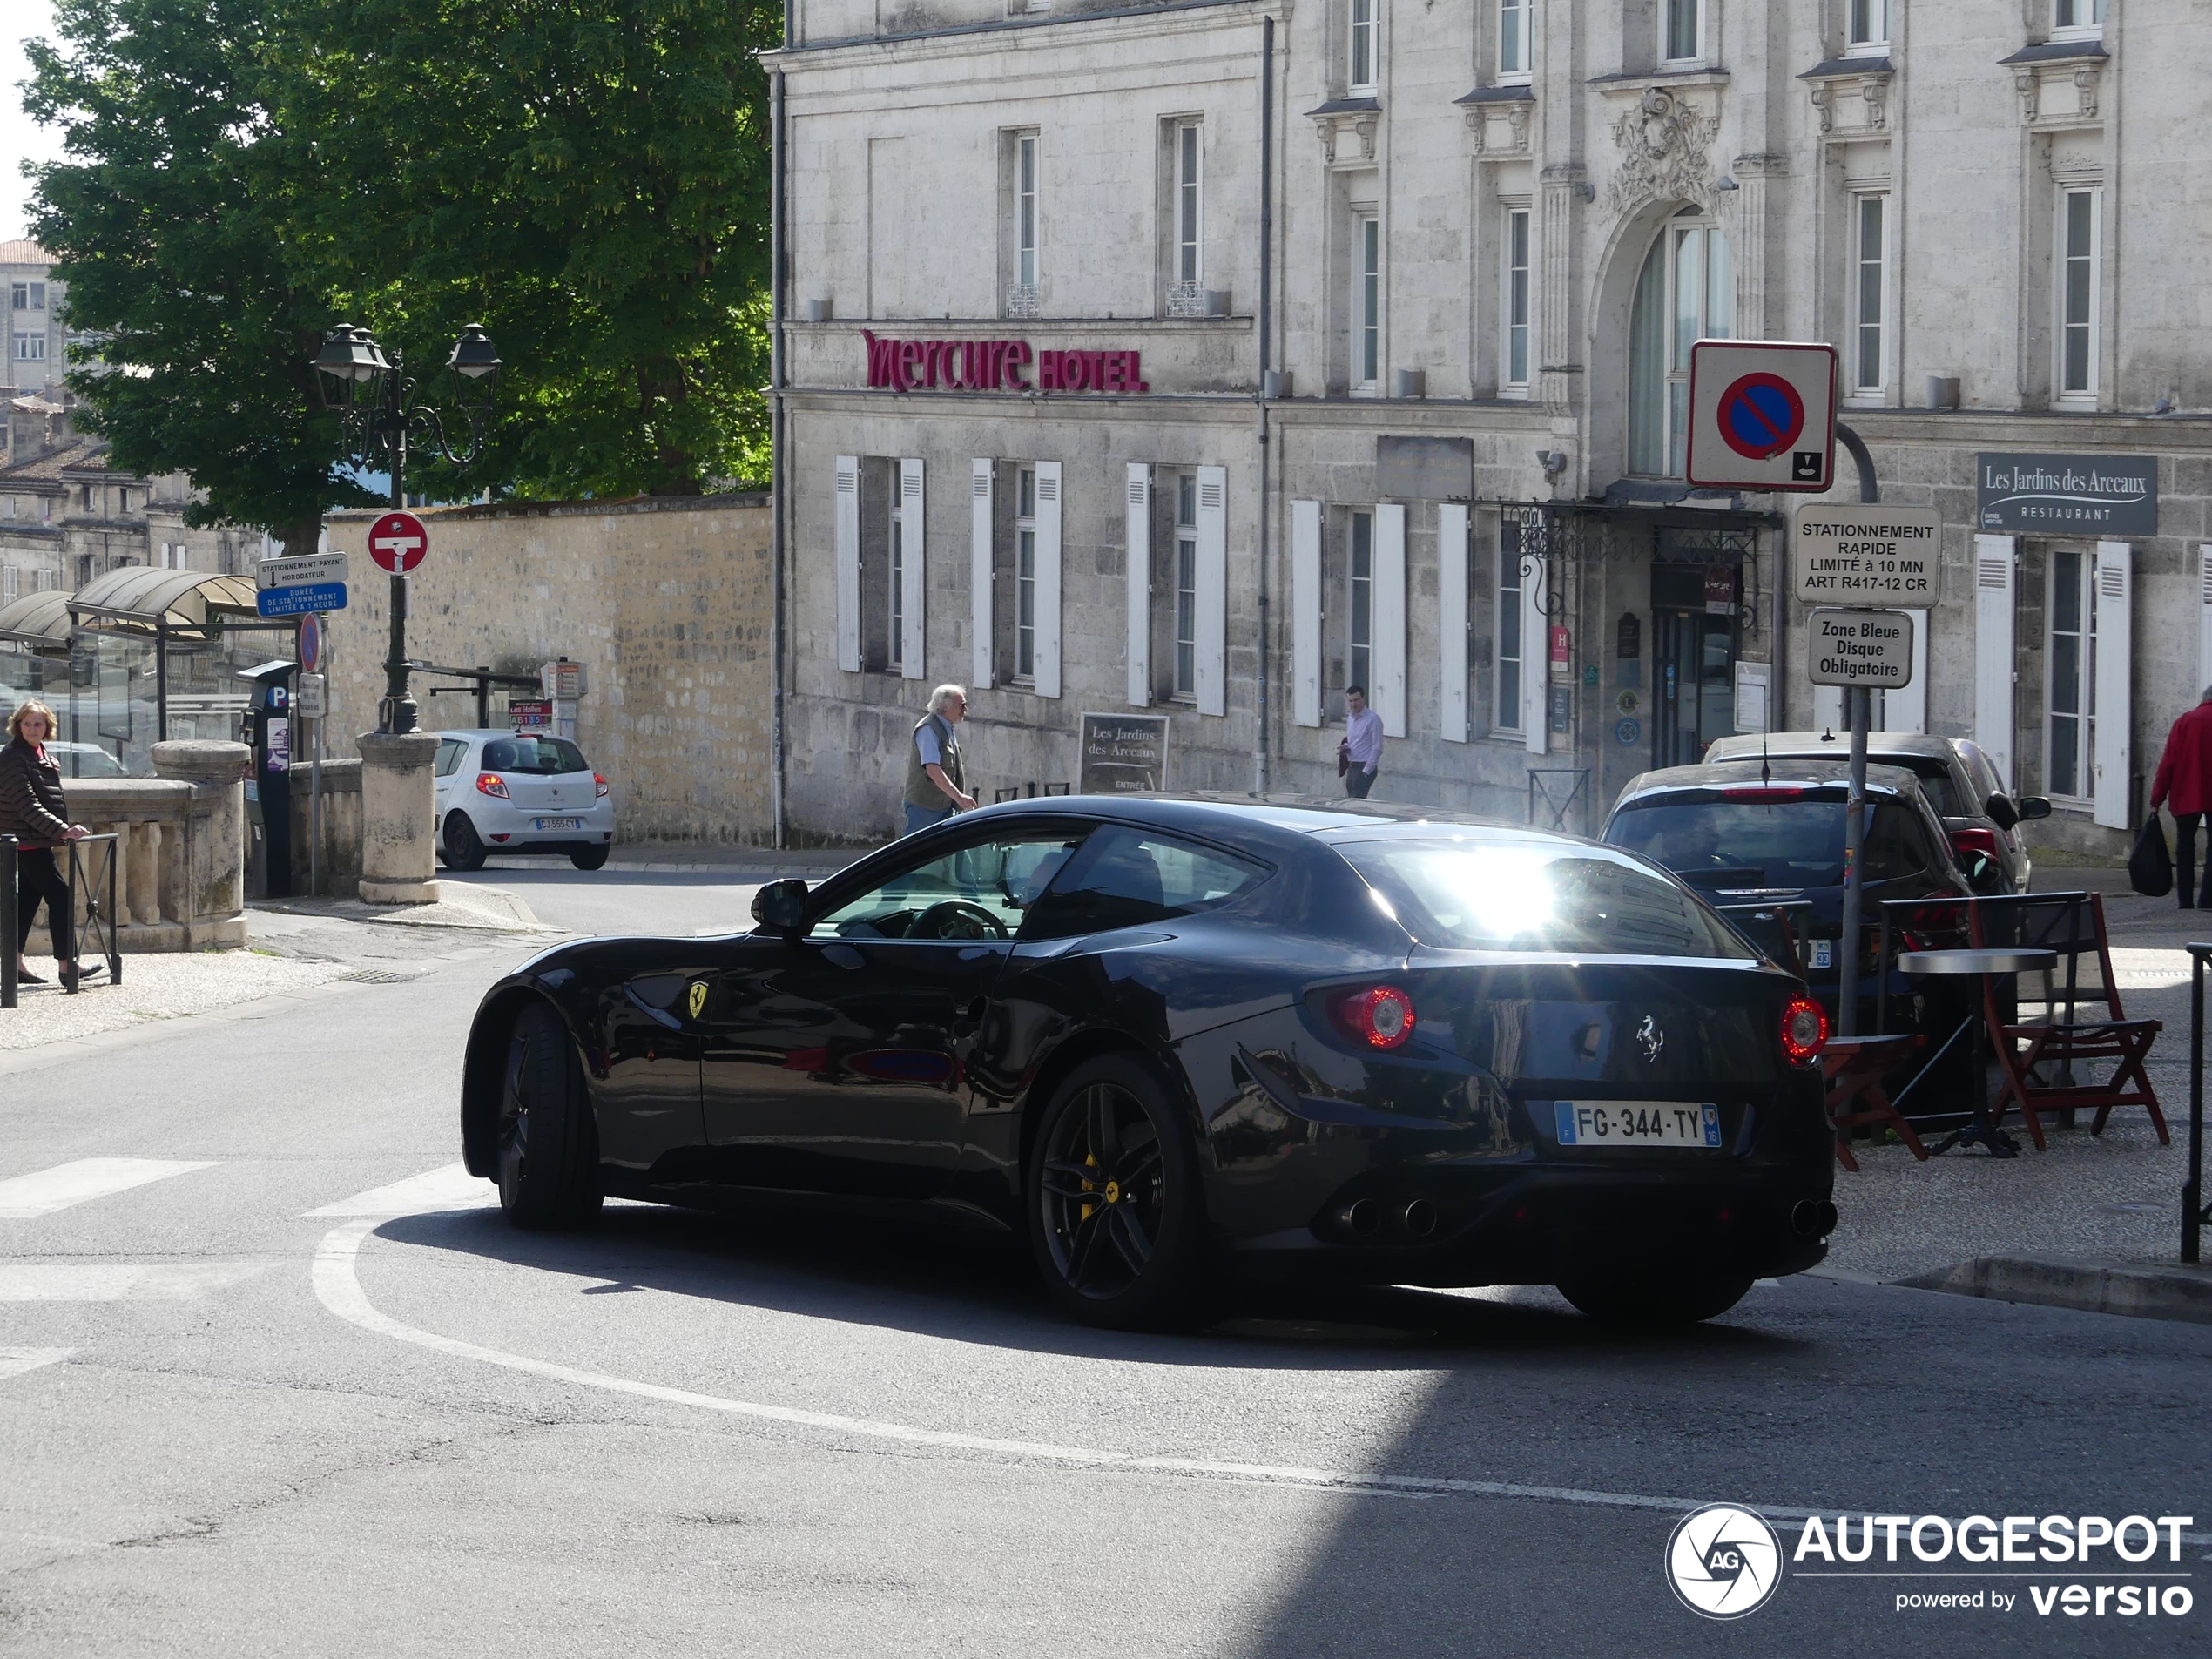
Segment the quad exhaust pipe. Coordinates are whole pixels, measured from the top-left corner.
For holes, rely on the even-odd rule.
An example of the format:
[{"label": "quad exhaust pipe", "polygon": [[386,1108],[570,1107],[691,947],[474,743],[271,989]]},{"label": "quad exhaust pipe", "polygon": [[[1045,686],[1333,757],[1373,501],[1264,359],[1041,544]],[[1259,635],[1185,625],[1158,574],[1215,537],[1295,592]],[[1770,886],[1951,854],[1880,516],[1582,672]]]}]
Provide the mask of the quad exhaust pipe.
[{"label": "quad exhaust pipe", "polygon": [[1838,1224],[1838,1211],[1831,1201],[1800,1200],[1791,1211],[1791,1221],[1793,1231],[1801,1238],[1824,1238],[1833,1231]]},{"label": "quad exhaust pipe", "polygon": [[[1335,1217],[1339,1226],[1356,1238],[1367,1239],[1378,1237],[1393,1213],[1377,1199],[1363,1198],[1340,1207]],[[1438,1214],[1433,1202],[1416,1198],[1394,1212],[1396,1221],[1406,1238],[1418,1240],[1431,1237],[1438,1226]]]}]

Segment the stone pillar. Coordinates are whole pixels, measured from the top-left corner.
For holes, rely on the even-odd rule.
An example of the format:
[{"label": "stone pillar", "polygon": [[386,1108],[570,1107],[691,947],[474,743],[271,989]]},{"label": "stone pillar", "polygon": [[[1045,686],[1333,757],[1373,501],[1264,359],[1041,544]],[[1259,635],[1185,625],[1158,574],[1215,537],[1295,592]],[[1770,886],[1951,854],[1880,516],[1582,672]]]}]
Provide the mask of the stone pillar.
[{"label": "stone pillar", "polygon": [[153,745],[152,758],[158,776],[192,784],[195,806],[206,803],[206,817],[196,825],[187,825],[178,919],[186,928],[185,949],[243,945],[246,938],[244,904],[247,824],[243,785],[252,765],[252,751],[241,742],[173,740]]},{"label": "stone pillar", "polygon": [[433,767],[440,741],[435,733],[416,732],[401,734],[367,732],[357,738],[361,758],[361,900],[373,904],[435,903],[441,894],[435,870]]}]

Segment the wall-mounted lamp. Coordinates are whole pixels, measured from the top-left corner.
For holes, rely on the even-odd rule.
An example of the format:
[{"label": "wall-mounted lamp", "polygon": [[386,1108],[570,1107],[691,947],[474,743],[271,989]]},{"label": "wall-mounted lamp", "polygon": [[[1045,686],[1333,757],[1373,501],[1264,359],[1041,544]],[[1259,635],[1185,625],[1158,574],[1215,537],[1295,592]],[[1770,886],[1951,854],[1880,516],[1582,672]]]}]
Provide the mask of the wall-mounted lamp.
[{"label": "wall-mounted lamp", "polygon": [[1595,202],[1596,196],[1595,185],[1586,180],[1575,181],[1573,187],[1575,194],[1586,203]]},{"label": "wall-mounted lamp", "polygon": [[1713,187],[1716,192],[1733,192],[1740,189],[1740,184],[1731,176],[1723,175],[1716,179]]},{"label": "wall-mounted lamp", "polygon": [[1566,453],[1546,449],[1536,451],[1536,458],[1542,469],[1547,483],[1555,483],[1566,470],[1569,463],[1569,457]]}]

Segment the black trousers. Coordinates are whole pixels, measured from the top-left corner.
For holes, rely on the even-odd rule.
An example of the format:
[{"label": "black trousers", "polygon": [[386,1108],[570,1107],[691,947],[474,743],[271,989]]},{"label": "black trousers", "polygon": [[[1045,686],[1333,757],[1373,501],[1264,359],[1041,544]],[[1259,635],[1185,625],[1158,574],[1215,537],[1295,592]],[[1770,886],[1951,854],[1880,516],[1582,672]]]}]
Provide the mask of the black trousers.
[{"label": "black trousers", "polygon": [[52,849],[22,849],[17,855],[17,947],[19,954],[31,934],[39,905],[43,900],[48,912],[48,923],[57,960],[68,962],[75,959],[73,904],[67,883],[58,868]]},{"label": "black trousers", "polygon": [[1366,799],[1379,775],[1379,772],[1369,772],[1361,764],[1354,762],[1345,777],[1345,792],[1348,798]]},{"label": "black trousers", "polygon": [[2202,890],[2193,890],[2198,829],[2207,815],[2200,813],[2175,813],[2177,846],[2176,890],[2181,907],[2212,909],[2212,839],[2209,837]]}]

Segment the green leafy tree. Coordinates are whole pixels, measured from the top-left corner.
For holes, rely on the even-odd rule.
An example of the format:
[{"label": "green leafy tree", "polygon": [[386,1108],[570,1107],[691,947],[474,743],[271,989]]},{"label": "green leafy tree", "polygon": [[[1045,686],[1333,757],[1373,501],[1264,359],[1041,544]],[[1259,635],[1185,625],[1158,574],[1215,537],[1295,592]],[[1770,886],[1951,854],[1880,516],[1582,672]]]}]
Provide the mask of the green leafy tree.
[{"label": "green leafy tree", "polygon": [[193,523],[233,523],[270,529],[292,552],[312,550],[324,508],[370,498],[334,475],[335,423],[314,413],[309,362],[333,313],[327,295],[300,280],[287,261],[283,199],[262,84],[262,7],[239,0],[59,0],[55,16],[61,45],[32,41],[24,107],[36,119],[64,127],[67,159],[40,169],[31,226],[68,283],[69,325],[96,335],[100,366],[70,374],[88,427],[109,440],[116,463],[146,475],[185,471],[206,495],[188,510]]}]

